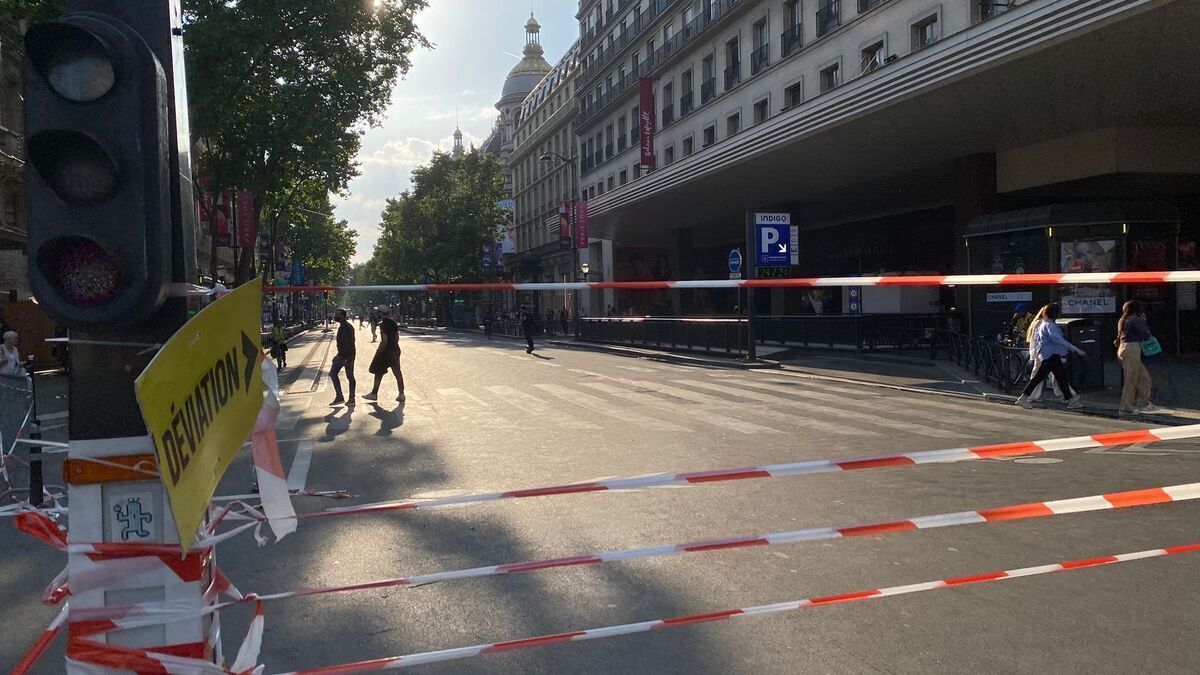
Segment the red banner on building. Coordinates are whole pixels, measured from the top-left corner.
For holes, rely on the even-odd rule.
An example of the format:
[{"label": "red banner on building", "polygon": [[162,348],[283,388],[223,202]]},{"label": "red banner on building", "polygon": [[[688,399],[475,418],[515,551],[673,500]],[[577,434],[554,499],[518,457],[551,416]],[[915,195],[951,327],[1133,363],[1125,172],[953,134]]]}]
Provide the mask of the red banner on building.
[{"label": "red banner on building", "polygon": [[238,191],[237,196],[237,215],[238,237],[239,246],[245,248],[254,248],[257,237],[254,202],[254,193],[249,191]]},{"label": "red banner on building", "polygon": [[211,215],[212,221],[212,233],[214,246],[233,247],[231,228],[231,196],[229,192],[222,192],[218,197],[215,207]]},{"label": "red banner on building", "polygon": [[654,138],[655,128],[655,107],[652,78],[640,78],[639,122],[640,128],[640,163],[644,166],[651,167],[655,166]]},{"label": "red banner on building", "polygon": [[589,242],[589,235],[588,210],[586,201],[578,201],[575,206],[576,232],[576,249],[584,249],[588,248]]}]

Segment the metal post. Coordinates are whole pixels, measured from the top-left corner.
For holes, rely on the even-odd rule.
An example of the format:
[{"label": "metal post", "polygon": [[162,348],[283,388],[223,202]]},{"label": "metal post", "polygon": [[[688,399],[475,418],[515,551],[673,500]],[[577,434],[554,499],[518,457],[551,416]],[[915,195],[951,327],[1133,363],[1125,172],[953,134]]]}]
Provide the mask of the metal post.
[{"label": "metal post", "polygon": [[[43,505],[44,483],[43,470],[41,456],[42,447],[38,445],[31,445],[29,459],[30,470],[29,483],[29,504],[34,507],[39,507]],[[29,435],[32,440],[42,440],[40,421],[38,417],[35,366],[33,358],[31,355],[26,364],[26,370],[30,378],[31,396],[31,418],[29,424]]]},{"label": "metal post", "polygon": [[[747,212],[746,217],[745,236],[747,256],[745,264],[747,271],[746,280],[756,279],[757,267],[757,243],[754,238],[754,214]],[[747,319],[747,358],[753,362],[757,358],[755,330],[754,325],[755,300],[753,287],[746,286],[746,304],[743,311]]]}]

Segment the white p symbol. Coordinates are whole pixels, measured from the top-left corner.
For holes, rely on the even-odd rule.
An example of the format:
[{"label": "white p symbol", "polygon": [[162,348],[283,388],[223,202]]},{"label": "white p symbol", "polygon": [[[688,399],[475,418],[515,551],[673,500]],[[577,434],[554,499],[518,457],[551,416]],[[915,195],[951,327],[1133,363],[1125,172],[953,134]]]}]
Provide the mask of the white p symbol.
[{"label": "white p symbol", "polygon": [[761,245],[759,250],[765,252],[771,251],[771,247],[779,241],[780,237],[779,230],[769,227],[767,228],[763,228],[760,232]]}]

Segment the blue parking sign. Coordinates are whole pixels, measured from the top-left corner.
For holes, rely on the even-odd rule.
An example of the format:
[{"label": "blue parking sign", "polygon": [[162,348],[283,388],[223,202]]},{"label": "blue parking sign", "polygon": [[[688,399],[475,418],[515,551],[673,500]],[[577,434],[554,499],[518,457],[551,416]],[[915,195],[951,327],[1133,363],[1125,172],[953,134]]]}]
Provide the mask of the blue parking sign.
[{"label": "blue parking sign", "polygon": [[798,252],[795,247],[798,236],[791,224],[790,213],[755,213],[755,243],[756,261],[758,266],[784,266],[798,264]]}]

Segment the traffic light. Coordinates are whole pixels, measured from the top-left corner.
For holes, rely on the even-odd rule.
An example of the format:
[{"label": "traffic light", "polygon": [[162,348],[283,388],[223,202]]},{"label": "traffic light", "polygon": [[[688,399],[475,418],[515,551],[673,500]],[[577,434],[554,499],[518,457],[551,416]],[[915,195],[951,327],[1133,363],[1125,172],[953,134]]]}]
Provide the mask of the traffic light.
[{"label": "traffic light", "polygon": [[172,230],[169,165],[169,93],[163,68],[144,40],[128,25],[110,16],[75,11],[54,21],[33,26],[27,31],[23,79],[27,157],[26,178],[31,289],[41,306],[64,327],[94,331],[125,328],[146,322],[166,299],[171,279],[171,242]]}]

